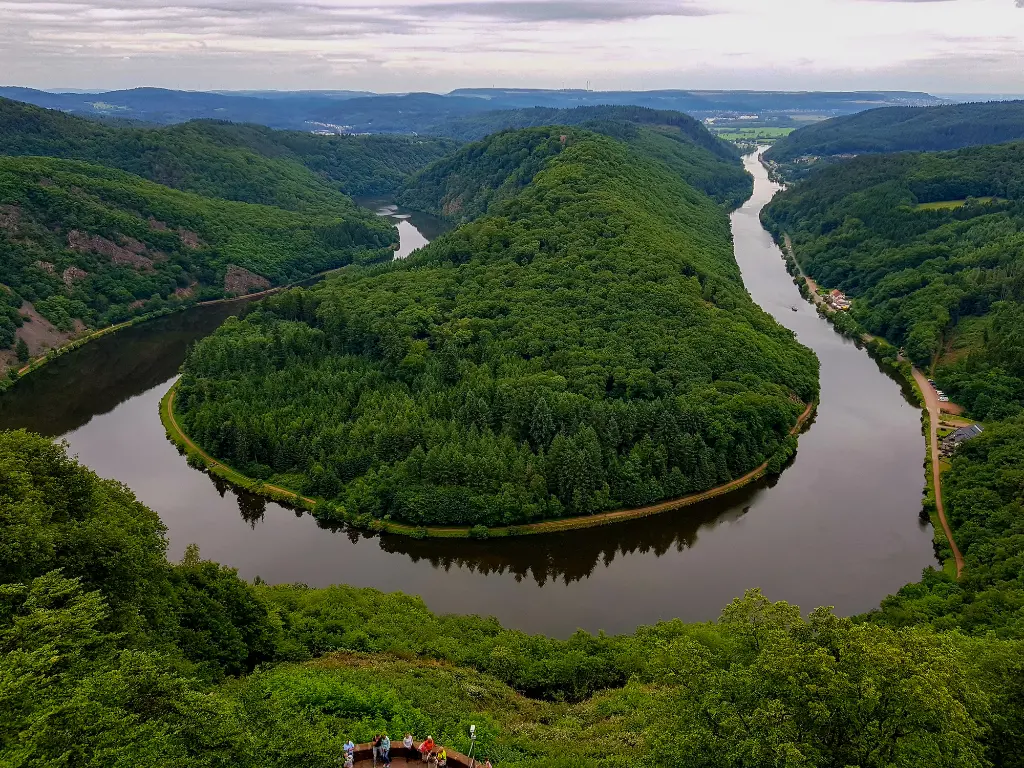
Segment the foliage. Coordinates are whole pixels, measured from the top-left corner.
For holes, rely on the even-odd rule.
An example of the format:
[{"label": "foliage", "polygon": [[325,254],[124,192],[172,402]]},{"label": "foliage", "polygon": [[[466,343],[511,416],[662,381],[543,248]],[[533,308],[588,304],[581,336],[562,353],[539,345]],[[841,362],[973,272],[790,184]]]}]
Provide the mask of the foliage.
[{"label": "foliage", "polygon": [[27,345],[23,338],[19,338],[15,346],[16,358],[19,363],[27,363],[30,358],[30,353]]},{"label": "foliage", "polygon": [[[678,112],[632,107],[605,106],[568,109],[537,108],[484,113],[451,121],[435,131],[458,138],[476,140],[506,130],[556,125],[573,126],[612,137],[628,144],[643,155],[663,163],[690,185],[730,207],[736,207],[751,194],[752,180],[743,168],[735,148],[711,134],[699,121]],[[523,163],[523,158],[514,155],[523,149],[517,146],[510,156],[502,156],[503,142],[492,137],[430,167],[411,180],[400,200],[407,206],[447,216],[461,222],[470,220],[487,210],[478,204],[490,199],[494,190],[501,199],[502,183],[506,192],[527,183],[540,166]],[[522,141],[522,132],[509,133],[512,142]],[[486,188],[478,191],[472,187],[471,181],[482,181]],[[516,178],[506,179],[504,170],[517,170]],[[491,156],[482,164],[481,152]],[[485,170],[494,176],[481,178]]]},{"label": "foliage", "polygon": [[289,209],[339,213],[351,212],[354,207],[346,195],[378,195],[395,191],[408,175],[453,150],[455,143],[444,139],[397,136],[325,136],[207,120],[160,128],[108,125],[0,98],[0,154],[47,156],[80,160],[119,169],[171,187],[204,195]]},{"label": "foliage", "polygon": [[[97,631],[108,632],[123,645],[167,652],[197,665],[192,672],[211,678],[247,671],[275,655],[277,626],[263,602],[230,570],[192,557],[173,567],[165,559],[165,528],[155,513],[137,501],[128,489],[114,481],[102,480],[67,457],[64,447],[22,431],[0,433],[0,583],[29,585],[60,570],[61,594],[94,593],[93,605]],[[10,613],[2,612],[0,619],[11,619]],[[78,585],[63,584],[70,578]]]},{"label": "foliage", "polygon": [[[767,227],[775,233],[790,232],[802,267],[822,285],[838,288],[856,298],[851,314],[862,326],[902,347],[918,366],[933,368],[938,384],[979,419],[1002,419],[1019,412],[1024,400],[1024,327],[1022,266],[1024,262],[1024,144],[1016,143],[942,153],[865,157],[823,170],[777,196],[762,214]],[[921,207],[922,203],[966,199],[966,204],[952,208]]]},{"label": "foliage", "polygon": [[327,499],[351,520],[390,517],[414,524],[499,525],[641,505],[712,487],[745,474],[788,446],[788,433],[818,388],[815,358],[750,300],[733,259],[726,213],[666,169],[606,137],[573,131],[563,146],[559,128],[501,134],[472,151],[479,164],[465,164],[467,188],[500,188],[502,192],[473,204],[490,212],[397,264],[354,271],[309,290],[296,290],[266,301],[245,319],[231,321],[195,347],[186,362],[176,405],[183,429],[205,450],[244,473]]},{"label": "foliage", "polygon": [[182,302],[226,295],[225,275],[234,264],[277,286],[353,262],[388,258],[394,230],[374,215],[351,208],[332,214],[298,212],[265,206],[223,201],[171,189],[122,172],[74,161],[40,158],[0,157],[0,210],[7,212],[8,227],[0,228],[0,283],[12,290],[12,301],[26,300],[63,331],[70,331],[76,318],[90,326],[111,323]]},{"label": "foliage", "polygon": [[[579,632],[563,641],[504,629],[492,618],[433,615],[418,598],[366,589],[251,585],[189,550],[180,566],[164,561],[162,529],[154,513],[137,503],[126,489],[96,477],[46,440],[23,433],[0,433],[0,682],[0,759],[5,765],[156,766],[335,766],[345,739],[363,740],[380,731],[426,735],[465,752],[469,723],[478,727],[477,753],[505,766],[681,766],[697,768],[774,765],[945,766],[1021,766],[1024,663],[1019,640],[852,622],[819,608],[804,619],[798,609],[751,592],[726,607],[719,622],[689,625],[675,619],[617,637]],[[995,463],[1023,455],[1007,429],[968,460]],[[955,500],[973,493],[970,482],[993,483],[981,474],[954,490]]]}]

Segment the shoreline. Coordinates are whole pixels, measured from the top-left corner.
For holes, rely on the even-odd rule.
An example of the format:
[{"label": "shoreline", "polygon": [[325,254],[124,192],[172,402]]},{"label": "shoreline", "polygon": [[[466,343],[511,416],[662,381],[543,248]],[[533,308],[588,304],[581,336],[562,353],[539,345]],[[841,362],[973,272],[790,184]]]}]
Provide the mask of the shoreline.
[{"label": "shoreline", "polygon": [[[789,234],[782,232],[781,243],[776,239],[784,258],[795,267],[802,295],[837,332],[858,344],[863,344],[870,357],[881,363],[892,378],[903,387],[914,392],[921,414],[922,434],[925,439],[925,482],[921,513],[927,516],[934,529],[933,544],[942,570],[959,579],[963,574],[964,563],[951,526],[946,517],[942,500],[940,459],[937,455],[937,418],[933,416],[918,376],[924,377],[911,363],[904,361],[891,365],[882,350],[894,347],[886,340],[866,333],[852,334],[835,323],[836,311],[829,308],[817,292],[817,284],[804,271],[797,258]],[[941,411],[936,415],[941,418]]]},{"label": "shoreline", "polygon": [[285,285],[268,288],[260,292],[235,296],[230,296],[171,307],[137,316],[121,322],[95,330],[85,335],[74,338],[61,345],[50,349],[44,354],[32,359],[21,367],[8,369],[17,373],[16,378],[7,379],[11,382],[5,387],[0,387],[0,393],[13,386],[27,375],[43,367],[54,359],[77,349],[94,340],[121,330],[153,320],[201,307],[261,299],[292,288],[300,287],[311,281],[319,281],[346,268],[348,265],[318,273]]},{"label": "shoreline", "polygon": [[[700,492],[642,507],[613,510],[592,515],[560,518],[519,525],[486,528],[486,538],[535,535],[604,526],[680,509],[715,498],[743,488],[766,475],[770,459],[748,473],[725,484]],[[174,410],[174,401],[180,380],[174,383],[160,401],[160,417],[169,440],[177,446],[191,466],[204,469],[238,487],[271,500],[286,503],[314,513],[322,501],[301,495],[297,492],[248,477],[210,455],[193,442],[178,424]],[[416,526],[384,520],[373,519],[368,527],[376,532],[411,536],[417,538],[473,538],[474,526]],[[810,402],[788,435],[798,436],[808,424],[816,409],[816,402]]]}]

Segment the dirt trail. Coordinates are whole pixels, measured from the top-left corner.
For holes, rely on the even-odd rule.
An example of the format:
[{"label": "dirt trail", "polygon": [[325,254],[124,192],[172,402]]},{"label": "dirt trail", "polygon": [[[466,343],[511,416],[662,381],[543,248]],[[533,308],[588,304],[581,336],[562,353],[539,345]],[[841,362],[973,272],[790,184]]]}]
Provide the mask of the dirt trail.
[{"label": "dirt trail", "polygon": [[811,296],[815,304],[821,305],[825,305],[825,300],[819,293],[818,286],[815,281],[806,274],[796,257],[790,236],[784,233],[783,236],[785,248],[796,266],[802,278],[806,283],[810,290]]},{"label": "dirt trail", "polygon": [[914,378],[923,394],[929,415],[930,446],[936,506],[939,519],[952,551],[956,567],[957,577],[961,576],[964,566],[964,559],[956,543],[951,527],[948,522],[945,512],[942,498],[940,458],[938,440],[938,427],[941,411],[941,404],[934,389],[922,372],[915,367],[913,371]]}]

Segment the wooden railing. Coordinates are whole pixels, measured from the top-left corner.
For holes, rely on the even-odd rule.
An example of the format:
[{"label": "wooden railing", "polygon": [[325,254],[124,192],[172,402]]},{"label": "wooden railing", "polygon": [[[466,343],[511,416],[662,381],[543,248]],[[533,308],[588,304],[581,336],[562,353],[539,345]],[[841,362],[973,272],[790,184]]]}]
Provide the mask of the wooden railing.
[{"label": "wooden railing", "polygon": [[[447,754],[447,768],[479,768],[480,763],[476,762],[474,758],[470,758],[460,753],[445,747]],[[399,742],[392,742],[390,753],[391,758],[402,758],[419,760],[421,756],[416,744],[410,749],[405,747]],[[372,761],[373,756],[371,743],[355,745],[354,759],[357,764],[364,761]]]}]

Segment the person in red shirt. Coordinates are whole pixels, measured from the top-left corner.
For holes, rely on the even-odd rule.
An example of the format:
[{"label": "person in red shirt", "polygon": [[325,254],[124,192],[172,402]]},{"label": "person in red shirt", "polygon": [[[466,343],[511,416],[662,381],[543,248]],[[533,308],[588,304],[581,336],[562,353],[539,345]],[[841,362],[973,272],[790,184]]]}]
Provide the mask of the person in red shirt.
[{"label": "person in red shirt", "polygon": [[421,754],[421,759],[425,762],[435,746],[432,736],[428,736],[426,740],[420,744],[418,748]]}]

